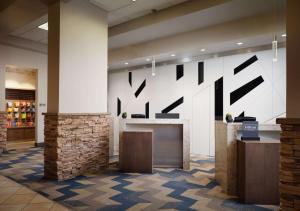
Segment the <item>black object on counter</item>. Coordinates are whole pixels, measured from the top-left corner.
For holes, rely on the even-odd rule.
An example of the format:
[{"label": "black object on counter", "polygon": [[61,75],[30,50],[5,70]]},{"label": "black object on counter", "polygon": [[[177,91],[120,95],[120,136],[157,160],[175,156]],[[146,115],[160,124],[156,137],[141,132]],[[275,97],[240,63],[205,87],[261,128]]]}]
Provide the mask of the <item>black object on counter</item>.
[{"label": "black object on counter", "polygon": [[156,113],[155,116],[156,119],[179,119],[179,113]]},{"label": "black object on counter", "polygon": [[238,122],[251,121],[256,121],[256,117],[252,117],[244,116],[246,117],[240,116],[242,117],[236,117],[234,118],[234,122]]},{"label": "black object on counter", "polygon": [[146,118],[145,114],[131,114],[131,118]]}]

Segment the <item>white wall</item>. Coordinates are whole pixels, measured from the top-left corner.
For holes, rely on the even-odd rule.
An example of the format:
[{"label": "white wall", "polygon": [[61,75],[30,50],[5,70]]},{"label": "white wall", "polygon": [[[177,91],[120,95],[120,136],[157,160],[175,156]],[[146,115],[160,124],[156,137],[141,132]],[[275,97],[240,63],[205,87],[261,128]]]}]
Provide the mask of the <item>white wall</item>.
[{"label": "white wall", "polygon": [[59,113],[98,113],[107,111],[107,48],[108,36],[107,13],[85,1],[79,0],[74,0],[66,3],[61,2],[60,13],[60,39],[59,72]]},{"label": "white wall", "polygon": [[47,111],[46,106],[39,106],[39,104],[47,104],[47,55],[36,52],[31,51],[3,45],[0,45],[0,105],[0,110],[3,111],[5,110],[5,65],[11,65],[20,67],[25,68],[37,69],[38,78],[37,91],[37,106],[38,111],[37,118],[37,142],[44,142],[44,119],[42,113]]},{"label": "white wall", "polygon": [[[191,136],[198,133],[193,133],[193,128],[200,128],[200,122],[192,118],[197,114],[193,109],[195,110],[195,100],[197,104],[197,96],[208,96],[202,101],[210,101],[210,106],[209,115],[204,118],[210,118],[209,127],[209,149],[206,154],[214,155],[214,82],[223,76],[224,89],[223,96],[223,105],[224,119],[227,112],[237,116],[244,111],[246,116],[255,116],[259,122],[275,122],[276,117],[285,113],[285,96],[286,84],[285,49],[279,49],[279,61],[273,64],[272,59],[272,53],[270,50],[210,59],[204,61],[204,82],[198,86],[198,62],[184,63],[184,76],[180,80],[176,81],[176,65],[169,65],[156,68],[156,76],[152,78],[150,69],[143,69],[132,72],[132,79],[133,87],[129,85],[127,71],[121,72],[109,73],[108,88],[109,98],[108,105],[109,111],[114,115],[117,121],[117,99],[119,97],[122,103],[122,112],[127,111],[129,118],[132,113],[145,113],[145,103],[149,101],[150,105],[150,118],[154,118],[157,113],[179,98],[184,96],[184,103],[170,112],[179,113],[181,118],[190,120]],[[234,104],[230,106],[230,92],[231,92],[260,75],[262,75],[264,82]],[[254,55],[257,55],[259,60],[234,76],[233,69]],[[136,90],[145,78],[146,80],[146,87],[137,99],[134,95]],[[191,142],[191,146],[199,146],[197,142],[201,141],[202,136],[192,138]],[[116,154],[118,150],[118,136],[115,136],[114,146]],[[201,95],[207,88],[211,90],[204,95]],[[116,121],[115,126],[119,123]]]}]

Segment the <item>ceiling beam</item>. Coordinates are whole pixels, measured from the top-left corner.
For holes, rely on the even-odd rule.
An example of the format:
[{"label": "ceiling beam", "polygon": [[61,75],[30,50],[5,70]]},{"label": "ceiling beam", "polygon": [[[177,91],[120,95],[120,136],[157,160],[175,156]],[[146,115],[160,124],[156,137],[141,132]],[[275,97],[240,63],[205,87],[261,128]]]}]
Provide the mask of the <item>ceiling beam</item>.
[{"label": "ceiling beam", "polygon": [[0,33],[4,34],[8,34],[13,31],[37,19],[46,14],[47,14],[48,10],[48,6],[44,3],[39,0],[30,0],[30,4],[28,0],[14,0],[16,1],[11,1],[11,4],[6,7],[5,9],[1,11],[0,16]]},{"label": "ceiling beam", "polygon": [[161,10],[129,21],[110,27],[108,33],[109,37],[110,37],[130,31],[143,27],[144,27],[164,21],[189,14],[197,11],[202,10],[228,2],[233,0],[190,0],[180,4],[170,7]]},{"label": "ceiling beam", "polygon": [[285,32],[285,24],[284,20],[280,20],[274,21],[274,17],[272,13],[271,13],[245,18],[211,26],[179,34],[145,42],[143,43],[127,46],[115,49],[109,51],[109,65],[116,64],[125,61],[129,61],[134,59],[143,58],[154,56],[185,51],[190,51],[212,45],[228,41],[269,34],[271,40],[274,33],[278,31]]}]

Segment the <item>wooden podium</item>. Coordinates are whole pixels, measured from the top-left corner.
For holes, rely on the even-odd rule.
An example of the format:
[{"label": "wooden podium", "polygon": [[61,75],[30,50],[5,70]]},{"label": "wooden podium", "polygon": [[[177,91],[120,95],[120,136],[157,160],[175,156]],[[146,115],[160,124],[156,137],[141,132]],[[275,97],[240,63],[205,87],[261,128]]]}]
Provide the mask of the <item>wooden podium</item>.
[{"label": "wooden podium", "polygon": [[120,139],[120,150],[119,154],[120,170],[126,172],[148,173],[152,173],[153,167],[153,157],[152,153],[153,149],[153,142],[152,131],[124,131],[122,135],[122,139]]}]

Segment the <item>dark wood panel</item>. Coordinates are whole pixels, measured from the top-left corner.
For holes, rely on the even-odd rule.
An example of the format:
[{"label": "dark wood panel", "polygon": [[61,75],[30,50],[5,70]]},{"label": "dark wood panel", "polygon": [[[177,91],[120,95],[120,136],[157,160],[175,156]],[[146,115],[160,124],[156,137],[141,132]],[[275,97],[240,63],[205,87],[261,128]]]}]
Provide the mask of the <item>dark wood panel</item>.
[{"label": "dark wood panel", "polygon": [[262,142],[252,141],[238,141],[238,194],[240,201],[245,203],[266,204],[279,204],[279,177],[278,179],[279,171],[279,152],[280,142],[278,141],[267,142],[267,141]]},{"label": "dark wood panel", "polygon": [[29,140],[34,140],[35,138],[35,127],[26,127],[24,128],[8,128],[7,131],[7,141],[12,141]]},{"label": "dark wood panel", "polygon": [[152,137],[152,132],[138,131],[124,131],[122,137],[120,144],[120,168],[122,171],[129,172],[152,173],[153,165],[153,161],[152,148],[153,144]]},{"label": "dark wood panel", "polygon": [[6,99],[9,100],[35,100],[35,90],[28,90],[12,89],[6,89]]}]

